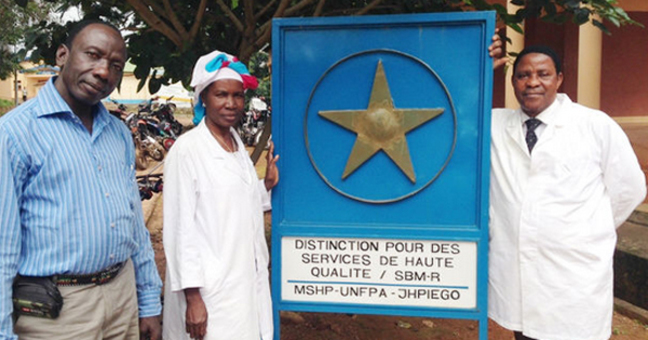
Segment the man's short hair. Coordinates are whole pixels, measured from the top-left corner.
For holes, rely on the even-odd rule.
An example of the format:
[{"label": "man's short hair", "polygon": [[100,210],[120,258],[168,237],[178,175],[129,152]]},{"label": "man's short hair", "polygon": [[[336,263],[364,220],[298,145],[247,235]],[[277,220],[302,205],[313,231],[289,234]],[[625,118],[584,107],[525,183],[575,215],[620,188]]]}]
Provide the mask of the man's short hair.
[{"label": "man's short hair", "polygon": [[79,33],[85,28],[90,25],[95,24],[99,24],[104,25],[111,28],[121,36],[121,33],[118,28],[111,24],[107,22],[103,21],[99,19],[85,19],[75,24],[70,30],[67,35],[64,45],[66,45],[68,49],[71,49],[74,40]]},{"label": "man's short hair", "polygon": [[523,49],[518,55],[514,63],[513,72],[515,72],[517,68],[518,64],[521,60],[523,56],[532,53],[538,53],[546,55],[550,57],[553,61],[556,69],[556,73],[558,74],[562,72],[562,67],[560,59],[555,51],[551,48],[547,46],[543,45],[533,45],[535,46],[530,46]]}]

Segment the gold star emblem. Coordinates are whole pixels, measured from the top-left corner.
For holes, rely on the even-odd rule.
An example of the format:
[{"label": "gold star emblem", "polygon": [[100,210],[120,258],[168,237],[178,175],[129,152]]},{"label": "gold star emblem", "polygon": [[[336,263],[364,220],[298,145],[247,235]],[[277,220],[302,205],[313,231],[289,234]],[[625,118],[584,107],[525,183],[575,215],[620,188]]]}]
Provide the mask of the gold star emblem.
[{"label": "gold star emblem", "polygon": [[405,134],[426,122],[440,115],[445,111],[441,108],[429,109],[395,109],[381,60],[379,61],[375,75],[369,104],[367,110],[353,110],[319,111],[319,115],[343,127],[356,133],[357,137],[342,176],[345,179],[380,150],[384,151],[409,179],[413,183],[417,182]]}]

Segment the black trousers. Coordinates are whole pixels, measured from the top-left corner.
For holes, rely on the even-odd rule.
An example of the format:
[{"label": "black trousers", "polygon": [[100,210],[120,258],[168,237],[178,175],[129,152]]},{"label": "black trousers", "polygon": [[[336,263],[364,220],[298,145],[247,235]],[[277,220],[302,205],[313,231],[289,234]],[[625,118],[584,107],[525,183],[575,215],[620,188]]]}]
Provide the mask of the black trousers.
[{"label": "black trousers", "polygon": [[514,332],[515,338],[515,340],[535,340],[537,339],[530,338],[523,335],[522,332]]}]

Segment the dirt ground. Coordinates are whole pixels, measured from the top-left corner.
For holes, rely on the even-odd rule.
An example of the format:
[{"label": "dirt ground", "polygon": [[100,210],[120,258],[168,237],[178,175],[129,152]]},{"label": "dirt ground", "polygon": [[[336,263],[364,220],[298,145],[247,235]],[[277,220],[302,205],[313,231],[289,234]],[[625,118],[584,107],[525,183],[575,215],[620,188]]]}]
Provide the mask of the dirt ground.
[{"label": "dirt ground", "polygon": [[[450,340],[477,340],[479,337],[478,322],[468,320],[440,319],[370,315],[354,315],[327,313],[297,313],[289,312],[282,315],[281,328],[281,340],[419,340],[423,339]],[[150,231],[159,271],[164,278],[166,260],[165,262],[162,241],[162,195],[156,194],[152,199],[144,202],[145,214],[148,218],[147,225]],[[615,312],[613,322],[613,335],[611,340],[648,340],[648,326],[640,323]],[[512,333],[504,329],[491,321],[489,325],[489,340],[513,340]],[[270,214],[266,214],[268,233],[269,229]]]},{"label": "dirt ground", "polygon": [[[479,340],[478,322],[473,321],[450,319],[440,319],[382,316],[309,313],[300,313],[305,320],[303,324],[295,324],[282,317],[281,340],[420,340],[424,339],[447,340]],[[648,328],[630,319],[615,313],[612,340],[648,340]],[[493,322],[489,321],[489,340],[514,340],[513,334]]]},{"label": "dirt ground", "polygon": [[[443,319],[370,315],[352,315],[332,313],[305,313],[283,312],[281,320],[281,340],[419,340],[423,339],[448,340],[479,340],[478,322],[467,320]],[[162,194],[155,194],[152,199],[144,201],[143,205],[147,226],[151,234],[151,238],[156,255],[156,260],[162,279],[164,276],[166,263],[162,243]],[[648,326],[615,312],[613,320],[613,334],[610,340],[648,340]],[[493,322],[489,320],[489,340],[513,340],[513,334]],[[262,175],[265,171],[264,157],[262,157],[257,166],[257,171]],[[270,234],[271,213],[265,214],[267,236]],[[154,173],[162,172],[159,167]],[[138,173],[145,174],[147,170]]]}]

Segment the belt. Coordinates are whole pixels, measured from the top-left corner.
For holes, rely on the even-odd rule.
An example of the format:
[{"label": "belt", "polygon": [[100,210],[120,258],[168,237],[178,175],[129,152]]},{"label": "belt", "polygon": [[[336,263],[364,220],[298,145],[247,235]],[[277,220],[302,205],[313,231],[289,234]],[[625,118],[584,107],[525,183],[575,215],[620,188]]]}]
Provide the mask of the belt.
[{"label": "belt", "polygon": [[126,262],[121,262],[110,267],[100,272],[88,274],[78,275],[54,275],[54,282],[58,285],[66,286],[77,285],[90,285],[88,284],[102,285],[110,282],[118,275],[120,271],[124,266]]}]

